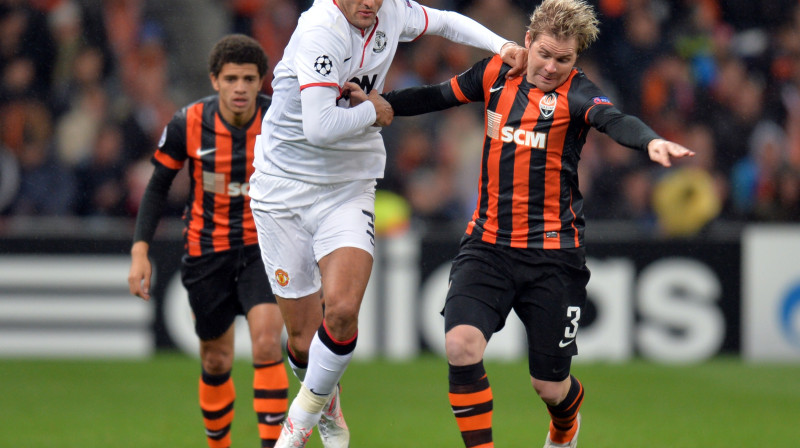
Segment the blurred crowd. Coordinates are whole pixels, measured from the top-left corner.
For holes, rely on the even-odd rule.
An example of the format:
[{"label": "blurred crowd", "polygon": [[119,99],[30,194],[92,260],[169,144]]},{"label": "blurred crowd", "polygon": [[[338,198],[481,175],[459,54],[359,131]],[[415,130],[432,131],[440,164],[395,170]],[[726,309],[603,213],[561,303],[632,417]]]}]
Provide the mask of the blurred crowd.
[{"label": "blurred crowd", "polygon": [[[692,235],[716,221],[800,221],[800,0],[600,0],[592,2],[600,12],[601,34],[598,41],[577,62],[621,110],[639,116],[663,136],[697,151],[697,156],[665,169],[649,162],[645,154],[621,147],[599,132],[590,132],[582,156],[580,179],[588,220],[631,220],[659,235]],[[19,216],[134,217],[152,168],[149,161],[164,127],[178,107],[212,93],[208,80],[207,53],[215,41],[228,32],[243,32],[261,41],[274,68],[299,16],[312,0],[0,0],[0,218]],[[388,157],[386,175],[378,187],[404,197],[418,222],[466,222],[474,207],[483,128],[480,105],[467,106],[415,118],[398,118],[384,132]],[[487,54],[430,35],[411,45],[400,45],[386,89],[441,82],[463,71]],[[420,0],[423,5],[462,12],[502,35],[522,43],[529,15],[538,2],[522,0]],[[187,193],[188,180],[185,174],[172,186],[169,213],[179,214]],[[271,74],[263,90],[270,94]]]}]

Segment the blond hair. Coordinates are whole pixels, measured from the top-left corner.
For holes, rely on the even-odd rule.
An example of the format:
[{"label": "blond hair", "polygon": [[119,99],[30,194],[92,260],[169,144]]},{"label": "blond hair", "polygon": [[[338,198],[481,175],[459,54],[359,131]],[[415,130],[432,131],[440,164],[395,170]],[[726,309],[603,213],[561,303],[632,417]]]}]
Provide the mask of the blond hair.
[{"label": "blond hair", "polygon": [[593,7],[583,0],[544,0],[534,11],[530,17],[530,23],[528,30],[532,41],[542,34],[548,34],[559,39],[575,37],[577,41],[577,53],[581,54],[585,50],[596,40],[599,33],[599,22]]}]

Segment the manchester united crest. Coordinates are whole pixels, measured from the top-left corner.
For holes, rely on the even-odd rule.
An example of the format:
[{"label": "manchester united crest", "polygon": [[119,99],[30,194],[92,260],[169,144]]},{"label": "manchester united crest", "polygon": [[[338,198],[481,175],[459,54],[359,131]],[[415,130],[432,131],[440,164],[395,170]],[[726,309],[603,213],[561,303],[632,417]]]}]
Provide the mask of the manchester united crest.
[{"label": "manchester united crest", "polygon": [[278,284],[282,287],[284,287],[288,285],[289,281],[289,276],[287,272],[281,269],[277,269],[275,272],[275,278]]},{"label": "manchester united crest", "polygon": [[385,50],[387,42],[385,33],[381,31],[377,31],[375,35],[375,42],[373,48],[373,53],[380,53]]}]

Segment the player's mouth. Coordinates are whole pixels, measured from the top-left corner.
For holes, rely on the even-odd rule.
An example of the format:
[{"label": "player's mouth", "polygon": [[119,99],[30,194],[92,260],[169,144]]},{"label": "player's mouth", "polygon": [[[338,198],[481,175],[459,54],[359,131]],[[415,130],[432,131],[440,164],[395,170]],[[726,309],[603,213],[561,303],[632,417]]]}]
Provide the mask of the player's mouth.
[{"label": "player's mouth", "polygon": [[246,107],[249,101],[245,98],[234,98],[232,101],[233,105],[237,107],[242,108]]}]

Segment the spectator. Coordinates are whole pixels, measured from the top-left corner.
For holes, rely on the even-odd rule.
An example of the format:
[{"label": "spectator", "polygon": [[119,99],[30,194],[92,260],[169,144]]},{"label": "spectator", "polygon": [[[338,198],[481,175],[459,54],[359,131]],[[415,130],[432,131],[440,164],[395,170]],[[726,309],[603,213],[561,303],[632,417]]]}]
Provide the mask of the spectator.
[{"label": "spectator", "polygon": [[81,216],[129,216],[126,207],[126,190],[124,182],[124,162],[122,150],[122,133],[119,127],[112,123],[104,123],[98,130],[90,148],[90,153],[76,168],[78,188],[80,199],[76,205],[76,213]]},{"label": "spectator", "polygon": [[19,193],[12,207],[12,214],[26,216],[60,216],[72,214],[72,206],[75,195],[75,181],[72,173],[59,164],[54,154],[52,134],[52,119],[49,111],[43,103],[29,100],[22,106],[23,122],[23,141],[17,155],[21,169],[21,179]]}]

